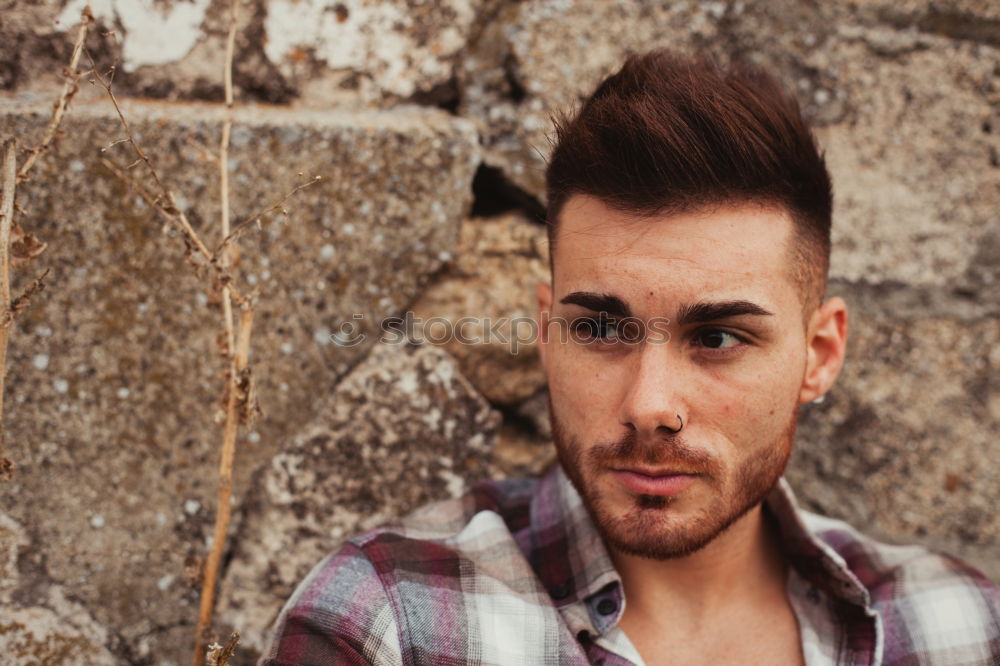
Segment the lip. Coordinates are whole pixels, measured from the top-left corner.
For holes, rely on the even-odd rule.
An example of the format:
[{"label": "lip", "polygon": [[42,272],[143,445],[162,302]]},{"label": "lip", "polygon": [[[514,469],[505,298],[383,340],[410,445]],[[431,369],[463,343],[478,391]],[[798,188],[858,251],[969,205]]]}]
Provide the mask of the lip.
[{"label": "lip", "polygon": [[698,475],[667,471],[650,471],[635,469],[617,469],[612,471],[619,483],[632,493],[641,495],[672,496],[679,494],[689,487],[696,479]]}]

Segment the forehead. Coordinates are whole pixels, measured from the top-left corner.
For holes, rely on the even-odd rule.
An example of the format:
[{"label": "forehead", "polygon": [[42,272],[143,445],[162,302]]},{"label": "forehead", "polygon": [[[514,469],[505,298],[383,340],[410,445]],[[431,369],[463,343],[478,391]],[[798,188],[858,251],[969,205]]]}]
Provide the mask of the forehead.
[{"label": "forehead", "polygon": [[553,251],[554,285],[559,292],[588,288],[625,292],[643,289],[649,291],[682,290],[685,297],[700,298],[709,293],[716,296],[756,294],[783,298],[785,290],[794,292],[790,262],[793,225],[788,213],[779,208],[752,203],[723,204],[692,212],[658,216],[640,216],[616,210],[590,195],[575,195],[566,202],[560,215]]}]

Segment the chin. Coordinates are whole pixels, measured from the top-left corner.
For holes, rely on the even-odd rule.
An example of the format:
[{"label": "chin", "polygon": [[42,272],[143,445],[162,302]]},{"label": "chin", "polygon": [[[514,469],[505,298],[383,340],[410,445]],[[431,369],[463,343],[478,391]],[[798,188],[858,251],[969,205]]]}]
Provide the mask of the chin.
[{"label": "chin", "polygon": [[[661,560],[686,556],[702,549],[763,501],[781,478],[791,454],[797,423],[797,407],[793,408],[784,426],[771,437],[751,443],[754,448],[740,461],[725,461],[703,443],[688,440],[687,432],[677,437],[640,441],[633,429],[618,440],[585,446],[563,428],[549,397],[552,432],[560,464],[581,497],[596,527],[609,547],[628,554]],[[629,492],[609,471],[638,464],[689,470],[699,479],[676,495],[648,495]]]},{"label": "chin", "polygon": [[619,512],[615,515],[605,511],[598,499],[591,511],[594,521],[605,542],[610,548],[625,554],[659,560],[685,557],[701,550],[752,509],[757,503],[741,506],[736,510],[727,510],[716,502],[712,507],[693,511],[684,506],[687,502],[681,497],[674,498],[641,495],[632,497],[633,506]]}]

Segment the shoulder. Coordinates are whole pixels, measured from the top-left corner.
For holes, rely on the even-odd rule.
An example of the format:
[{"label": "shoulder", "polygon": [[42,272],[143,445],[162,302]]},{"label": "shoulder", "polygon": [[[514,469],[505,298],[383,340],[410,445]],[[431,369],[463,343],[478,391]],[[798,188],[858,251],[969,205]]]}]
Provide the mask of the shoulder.
[{"label": "shoulder", "polygon": [[356,545],[348,542],[321,560],[300,584],[282,610],[272,631],[271,643],[260,662],[260,666],[282,666],[294,664],[345,664],[398,663],[399,647],[398,633],[392,610],[372,563]]},{"label": "shoulder", "polygon": [[975,568],[955,557],[920,546],[887,544],[867,536],[842,521],[802,512],[809,530],[830,548],[867,591],[872,605],[881,618],[883,626],[886,663],[900,660],[916,664],[958,663],[965,664],[990,664],[1000,662],[1000,588]]},{"label": "shoulder", "polygon": [[899,545],[882,542],[864,534],[845,522],[801,510],[804,521],[810,532],[828,546],[869,592],[874,602],[921,597],[936,593],[968,594],[989,605],[991,611],[996,612],[1000,597],[997,585],[972,566],[952,556],[917,545]]},{"label": "shoulder", "polygon": [[[350,544],[369,564],[397,618],[404,642],[420,642],[425,639],[413,636],[429,616],[444,618],[454,627],[462,626],[467,618],[463,613],[471,604],[482,609],[484,601],[478,596],[486,590],[502,588],[512,594],[534,590],[534,576],[520,543],[530,531],[530,502],[534,483],[519,481],[477,483],[462,497],[428,504],[400,521],[351,538]],[[340,585],[339,581],[330,581],[331,585]]]},{"label": "shoulder", "polygon": [[513,479],[509,480],[478,482],[460,497],[434,502],[424,506],[398,521],[357,536],[349,541],[370,557],[377,559],[393,553],[397,549],[423,546],[430,548],[437,546],[447,549],[461,550],[492,534],[498,538],[507,538],[525,529],[530,524],[530,503],[538,481],[531,479]]},{"label": "shoulder", "polygon": [[441,617],[463,605],[463,581],[476,572],[485,552],[514,554],[517,549],[514,533],[525,528],[530,521],[530,500],[536,483],[531,480],[479,482],[460,497],[427,504],[400,521],[354,536],[318,563],[298,587],[282,611],[273,630],[273,641],[260,666],[280,666],[293,663],[402,663],[401,644],[409,645],[415,642],[411,620],[424,625],[427,617]]}]

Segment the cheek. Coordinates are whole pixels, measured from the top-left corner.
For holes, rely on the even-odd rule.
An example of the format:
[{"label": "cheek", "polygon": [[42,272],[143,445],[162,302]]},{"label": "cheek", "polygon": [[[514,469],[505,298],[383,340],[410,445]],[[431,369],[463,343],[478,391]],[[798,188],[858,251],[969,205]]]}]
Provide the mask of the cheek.
[{"label": "cheek", "polygon": [[755,414],[765,416],[774,408],[783,409],[787,401],[797,402],[802,379],[799,365],[791,354],[768,354],[753,357],[746,362],[709,370],[701,375],[699,392],[710,392],[716,395],[718,401],[734,413],[749,409]]},{"label": "cheek", "polygon": [[585,409],[585,405],[594,401],[598,380],[581,364],[573,363],[563,355],[558,355],[550,361],[549,384],[549,389],[553,402],[559,406],[562,413],[574,412]]},{"label": "cheek", "polygon": [[709,382],[701,386],[696,394],[702,397],[693,404],[695,410],[700,405],[713,406],[709,410],[717,420],[716,426],[727,433],[729,439],[735,443],[742,442],[747,446],[753,440],[770,441],[786,428],[789,415],[798,403],[799,381],[789,372],[778,373],[768,372],[740,381],[727,381]]},{"label": "cheek", "polygon": [[595,363],[574,353],[572,348],[550,349],[548,383],[551,400],[565,426],[575,433],[599,431],[602,423],[612,416],[614,411],[616,390],[615,374],[612,369]]}]

